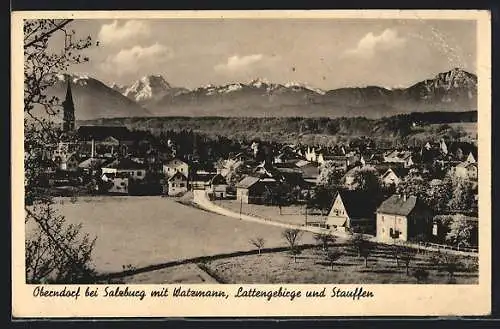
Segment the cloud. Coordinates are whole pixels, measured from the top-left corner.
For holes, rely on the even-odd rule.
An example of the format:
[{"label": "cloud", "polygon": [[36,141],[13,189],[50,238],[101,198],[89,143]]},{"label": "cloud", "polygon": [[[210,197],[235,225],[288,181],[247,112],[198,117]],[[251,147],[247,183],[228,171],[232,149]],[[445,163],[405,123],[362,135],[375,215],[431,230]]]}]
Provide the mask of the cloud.
[{"label": "cloud", "polygon": [[386,51],[395,49],[400,48],[405,45],[406,39],[398,36],[397,31],[392,29],[386,29],[379,35],[374,35],[371,31],[367,34],[361,39],[359,41],[356,47],[352,49],[348,49],[344,54],[344,56],[353,56],[365,58],[370,58],[374,56],[378,51]]},{"label": "cloud", "polygon": [[119,24],[118,20],[114,20],[111,24],[103,24],[98,34],[99,41],[106,45],[115,44],[119,44],[125,41],[129,40],[133,40],[138,37],[147,37],[151,35],[151,30],[149,26],[146,22],[142,21],[134,20],[128,20],[123,24]]},{"label": "cloud", "polygon": [[146,47],[138,45],[131,48],[121,50],[116,54],[108,56],[101,66],[102,70],[106,71],[115,75],[125,75],[147,69],[156,67],[157,68],[174,57],[174,55],[172,50],[164,45],[157,43],[150,46]]},{"label": "cloud", "polygon": [[225,63],[218,64],[214,67],[215,71],[224,73],[241,72],[258,66],[267,64],[272,59],[262,54],[254,54],[250,55],[242,56],[236,55],[230,56]]}]

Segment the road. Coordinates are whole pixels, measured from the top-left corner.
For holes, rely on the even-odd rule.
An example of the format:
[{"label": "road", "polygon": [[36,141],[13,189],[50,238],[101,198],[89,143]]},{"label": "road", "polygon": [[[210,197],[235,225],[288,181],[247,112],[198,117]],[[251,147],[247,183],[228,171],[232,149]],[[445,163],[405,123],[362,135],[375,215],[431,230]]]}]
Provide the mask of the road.
[{"label": "road", "polygon": [[298,229],[304,231],[315,233],[322,233],[329,232],[341,238],[347,238],[346,234],[342,235],[336,232],[332,232],[329,230],[323,228],[288,224],[248,215],[244,214],[240,214],[219,206],[218,206],[209,200],[204,190],[194,190],[193,197],[193,202],[202,208],[215,213],[240,220],[249,221],[269,225],[292,229]]}]

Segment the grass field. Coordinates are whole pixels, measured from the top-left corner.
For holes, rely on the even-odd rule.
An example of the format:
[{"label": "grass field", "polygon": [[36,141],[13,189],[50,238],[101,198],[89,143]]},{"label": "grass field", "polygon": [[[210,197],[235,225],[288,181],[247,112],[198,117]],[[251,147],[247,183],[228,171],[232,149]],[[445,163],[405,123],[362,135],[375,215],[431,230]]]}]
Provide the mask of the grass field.
[{"label": "grass field", "polygon": [[[367,284],[404,283],[408,284],[417,283],[415,277],[406,275],[406,269],[403,263],[398,267],[394,258],[386,248],[378,247],[369,258],[367,267],[365,267],[364,259],[357,257],[357,253],[349,246],[336,247],[343,252],[341,258],[335,262],[332,270],[330,264],[319,251],[312,249],[304,250],[295,261],[291,255],[285,252],[237,257],[213,261],[207,265],[215,275],[223,281],[228,283],[249,284],[258,283],[262,284],[281,283],[306,283]],[[424,268],[430,273],[426,283],[444,284],[448,282],[448,273],[439,271],[436,267],[429,262],[425,255],[418,255],[410,264],[410,274],[417,268]],[[463,270],[455,273],[456,284],[478,284],[478,275],[477,270]],[[472,260],[463,258],[463,263],[470,264]]]},{"label": "grass field", "polygon": [[[301,225],[305,224],[305,210],[304,206],[291,205],[293,206],[282,207],[282,214],[280,215],[278,206],[271,206],[251,204],[245,204],[241,205],[240,201],[232,200],[218,200],[213,202],[220,206],[238,213],[240,210],[240,205],[243,214],[251,215],[263,218],[270,219],[288,224]],[[319,222],[324,223],[326,217],[324,216],[308,214],[307,218],[308,222]]]},{"label": "grass field", "polygon": [[[121,271],[123,266],[139,267],[188,258],[255,249],[248,240],[259,236],[266,240],[266,247],[286,246],[286,242],[281,238],[282,229],[277,227],[233,219],[180,204],[169,198],[155,197],[118,197],[79,197],[75,203],[70,202],[69,198],[63,199],[63,204],[57,203],[56,207],[69,223],[83,223],[82,230],[97,238],[93,254],[93,259],[96,269],[100,272],[110,272]],[[307,233],[302,239],[304,243],[313,243],[312,235]]]}]

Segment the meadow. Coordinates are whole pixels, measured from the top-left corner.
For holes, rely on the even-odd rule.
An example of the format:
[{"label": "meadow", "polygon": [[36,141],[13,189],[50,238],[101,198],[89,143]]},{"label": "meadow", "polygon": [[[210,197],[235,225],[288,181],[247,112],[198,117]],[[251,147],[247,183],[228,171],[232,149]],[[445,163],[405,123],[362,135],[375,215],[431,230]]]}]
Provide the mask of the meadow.
[{"label": "meadow", "polygon": [[[101,273],[122,271],[123,267],[136,268],[177,260],[202,256],[208,256],[239,251],[246,251],[256,249],[248,241],[253,238],[261,237],[266,240],[266,247],[287,246],[281,235],[282,228],[225,217],[181,204],[170,198],[156,197],[102,196],[104,197],[79,197],[74,203],[68,198],[57,198],[55,206],[68,222],[75,224],[82,223],[82,230],[97,238],[93,254],[93,260],[96,270]],[[312,234],[304,234],[303,243],[310,243],[314,242]],[[31,227],[27,227],[28,233]]]}]

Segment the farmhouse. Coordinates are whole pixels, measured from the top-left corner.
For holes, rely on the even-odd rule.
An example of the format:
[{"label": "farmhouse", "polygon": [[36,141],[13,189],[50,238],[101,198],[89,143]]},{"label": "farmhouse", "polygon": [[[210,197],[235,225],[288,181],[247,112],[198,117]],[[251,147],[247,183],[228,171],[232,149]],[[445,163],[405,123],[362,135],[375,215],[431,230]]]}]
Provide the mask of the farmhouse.
[{"label": "farmhouse", "polygon": [[189,168],[188,164],[181,160],[177,158],[174,158],[163,165],[163,173],[169,178],[174,176],[178,171],[187,177]]},{"label": "farmhouse", "polygon": [[358,191],[340,190],[336,195],[331,209],[327,217],[326,224],[328,228],[335,230],[350,231],[350,230],[359,231],[366,233],[375,232],[375,211],[379,201],[372,195]]},{"label": "farmhouse", "polygon": [[138,180],[143,180],[146,175],[146,166],[140,163],[138,163],[127,158],[118,159],[102,167],[102,175],[108,177],[106,178],[111,178],[118,177],[119,174],[122,174],[130,178]]},{"label": "farmhouse", "polygon": [[168,186],[168,189],[167,194],[170,196],[174,196],[187,192],[187,178],[184,174],[179,171],[169,178],[167,182]]},{"label": "farmhouse", "polygon": [[216,174],[209,182],[209,192],[213,193],[214,197],[218,199],[225,199],[227,196],[227,191],[228,185],[226,179],[220,174]]},{"label": "farmhouse", "polygon": [[377,238],[381,241],[387,241],[398,240],[407,241],[419,237],[425,239],[429,238],[432,234],[433,216],[431,209],[425,203],[415,196],[408,196],[404,194],[395,194],[390,197],[381,204],[377,209],[376,234]]},{"label": "farmhouse", "polygon": [[262,178],[250,176],[247,176],[240,181],[236,186],[236,196],[237,200],[243,203],[252,204],[258,204],[262,203],[262,196],[267,186],[274,185],[276,182],[276,180],[272,178]]}]

